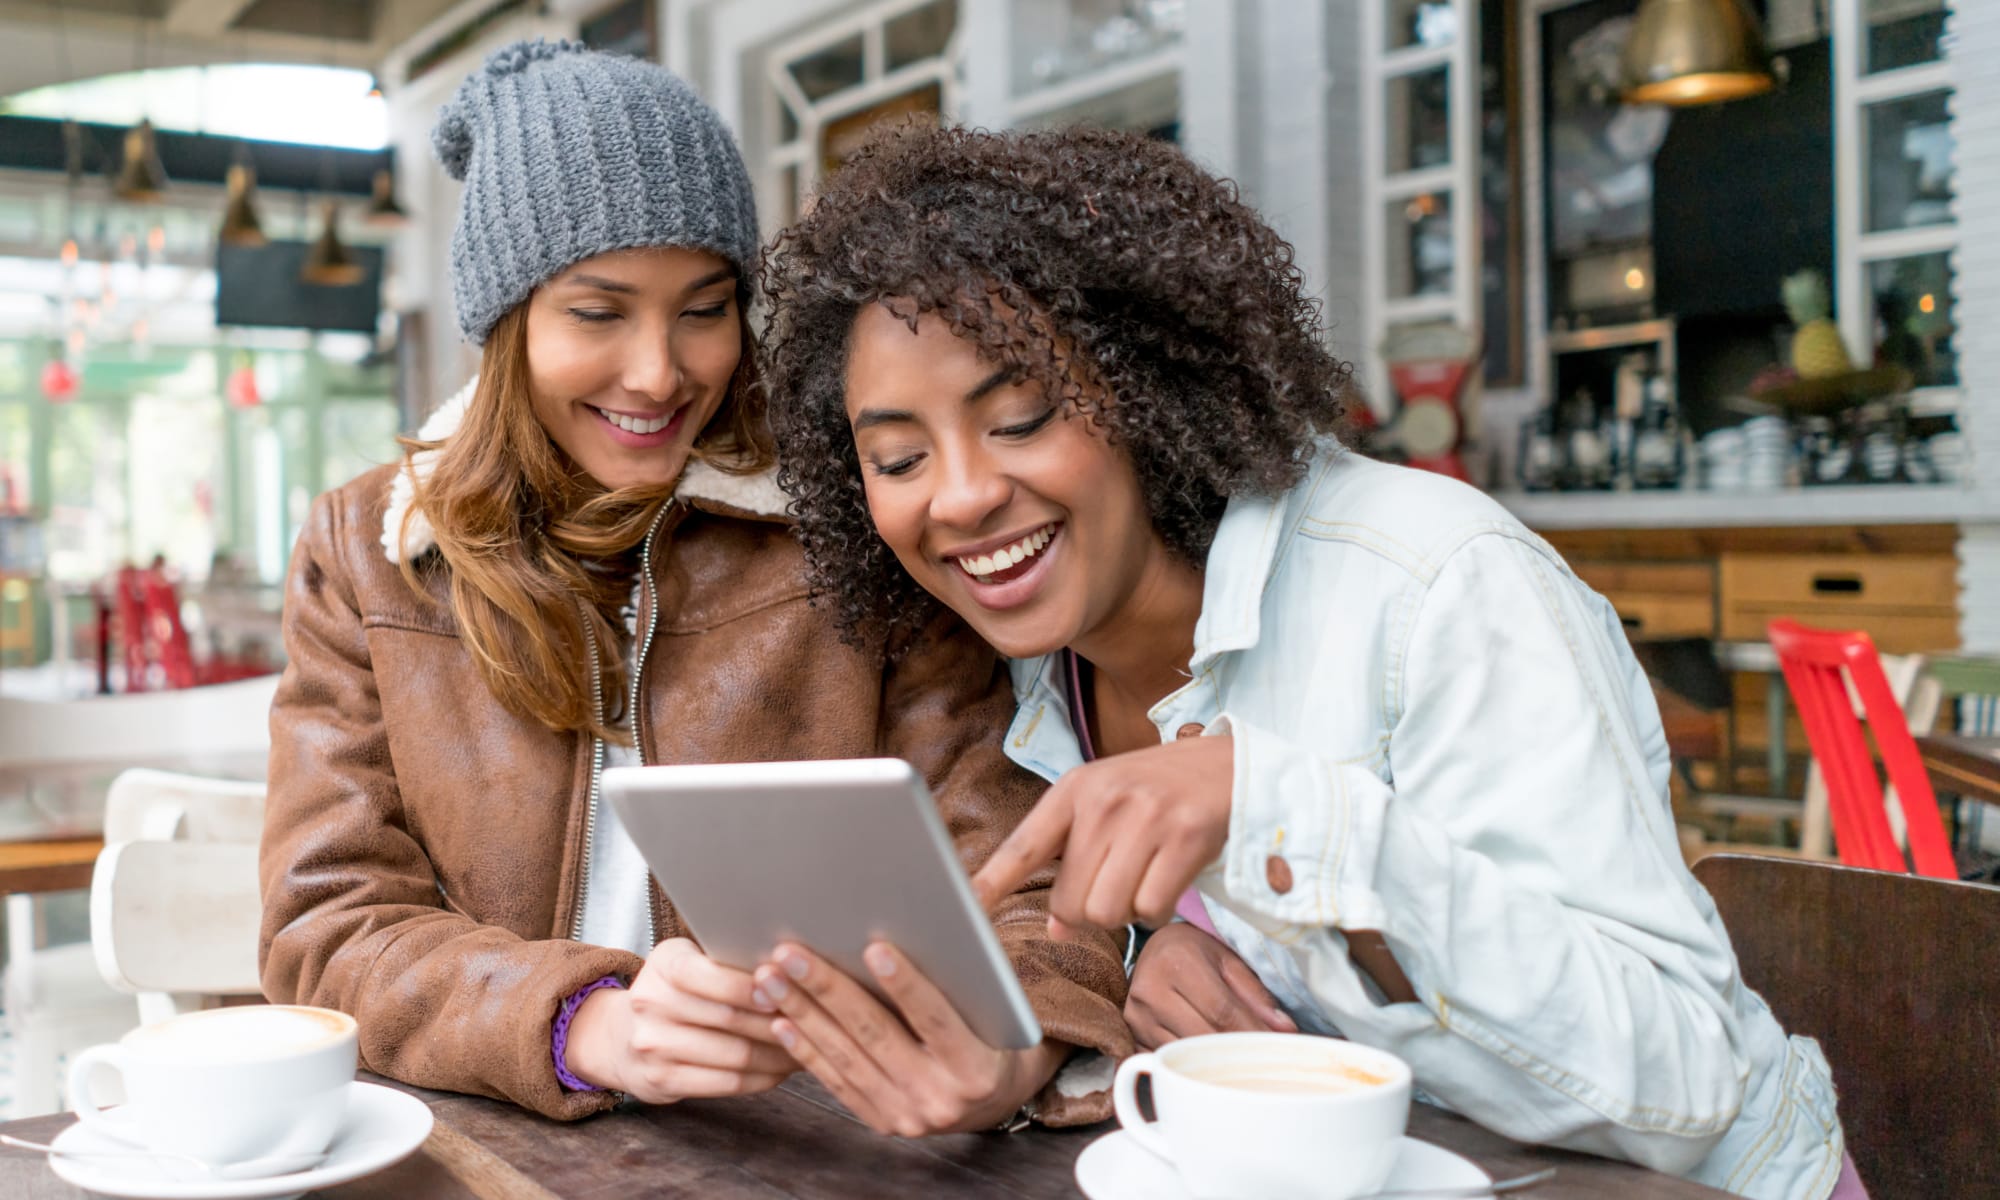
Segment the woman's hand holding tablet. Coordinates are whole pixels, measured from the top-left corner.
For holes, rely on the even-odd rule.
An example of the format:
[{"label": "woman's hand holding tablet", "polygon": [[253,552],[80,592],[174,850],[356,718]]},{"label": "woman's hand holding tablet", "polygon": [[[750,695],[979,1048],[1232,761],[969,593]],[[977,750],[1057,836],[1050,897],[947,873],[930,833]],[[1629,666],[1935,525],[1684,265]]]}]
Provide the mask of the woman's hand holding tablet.
[{"label": "woman's hand holding tablet", "polygon": [[990,1128],[1016,1112],[1056,1071],[1069,1049],[1050,1040],[1027,1050],[995,1050],[975,1035],[945,995],[894,946],[878,940],[863,953],[874,982],[892,1003],[888,1006],[839,969],[800,945],[780,945],[770,962],[756,968],[753,1000],[761,1009],[781,1014],[769,1024],[778,1041],[860,1119],[877,1131],[906,1138]]},{"label": "woman's hand holding tablet", "polygon": [[572,1019],[565,1055],[568,1071],[587,1083],[622,1092],[646,1104],[665,1104],[688,1098],[751,1094],[771,1089],[799,1067],[797,1061],[778,1044],[769,1017],[753,1009],[751,974],[708,959],[690,938],[674,938],[657,945],[628,989],[604,988],[587,996]]},{"label": "woman's hand holding tablet", "polygon": [[[685,958],[661,965],[675,987],[660,1011],[738,1042],[676,1033],[659,1046],[666,1074],[716,1088],[758,1081],[773,1068],[761,1050],[786,1049],[870,1126],[907,1136],[991,1126],[1014,1113],[1053,1075],[1070,1048],[1047,1041],[992,927],[979,905],[923,780],[903,761],[878,759],[615,768],[604,772],[604,793],[700,944],[700,966]],[[754,1055],[740,1039],[761,1043]]]}]

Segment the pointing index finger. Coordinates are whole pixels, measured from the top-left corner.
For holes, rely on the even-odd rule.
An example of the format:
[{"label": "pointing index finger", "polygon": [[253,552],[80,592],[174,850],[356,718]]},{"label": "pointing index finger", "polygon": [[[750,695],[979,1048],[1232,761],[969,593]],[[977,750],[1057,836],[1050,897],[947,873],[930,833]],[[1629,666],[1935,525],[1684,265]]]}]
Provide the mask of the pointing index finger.
[{"label": "pointing index finger", "polygon": [[989,912],[1003,899],[1014,892],[1043,865],[1061,856],[1066,845],[1073,820],[1073,810],[1069,791],[1059,783],[1047,792],[1015,830],[1006,838],[971,880],[982,909]]}]

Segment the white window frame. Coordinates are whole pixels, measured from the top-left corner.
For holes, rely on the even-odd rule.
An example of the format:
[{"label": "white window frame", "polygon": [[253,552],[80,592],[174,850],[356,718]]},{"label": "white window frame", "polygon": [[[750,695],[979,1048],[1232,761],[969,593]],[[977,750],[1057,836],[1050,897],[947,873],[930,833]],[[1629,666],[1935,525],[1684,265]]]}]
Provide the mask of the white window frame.
[{"label": "white window frame", "polygon": [[[789,170],[797,169],[793,204],[801,207],[821,179],[820,136],[827,123],[932,84],[939,86],[941,118],[948,121],[956,119],[962,103],[958,64],[964,39],[967,1],[959,0],[954,28],[940,55],[911,63],[892,71],[886,69],[886,24],[935,0],[881,0],[772,47],[765,59],[764,82],[768,91],[762,144],[767,147],[759,167],[761,195],[775,199],[783,195]],[[792,65],[858,35],[863,41],[863,76],[861,82],[813,101],[806,97],[791,72]],[[796,137],[780,142],[782,110],[789,109],[796,125]],[[766,235],[777,231],[779,205],[765,204]]]},{"label": "white window frame", "polygon": [[[1364,0],[1360,7],[1360,106],[1364,296],[1364,361],[1369,364],[1369,395],[1390,396],[1380,345],[1391,327],[1433,320],[1449,320],[1475,333],[1480,328],[1479,157],[1479,14],[1477,0],[1451,0],[1457,31],[1449,45],[1386,49],[1387,9],[1392,0]],[[1391,298],[1388,293],[1388,204],[1396,199],[1437,192],[1450,197],[1454,261],[1452,290],[1447,294]],[[1446,165],[1390,174],[1387,170],[1386,92],[1392,81],[1442,66],[1448,69],[1448,140],[1451,157]]]},{"label": "white window frame", "polygon": [[[1838,323],[1843,340],[1862,362],[1871,359],[1875,344],[1873,307],[1866,276],[1873,263],[1940,253],[1947,253],[1955,277],[1961,235],[1955,202],[1952,221],[1918,228],[1867,232],[1867,112],[1877,105],[1956,89],[1949,37],[1937,61],[1868,74],[1863,72],[1868,26],[1865,0],[1830,0],[1834,83],[1836,222],[1835,295]],[[1934,403],[1948,403],[1961,395],[1961,387],[1923,389],[1922,399]]]}]

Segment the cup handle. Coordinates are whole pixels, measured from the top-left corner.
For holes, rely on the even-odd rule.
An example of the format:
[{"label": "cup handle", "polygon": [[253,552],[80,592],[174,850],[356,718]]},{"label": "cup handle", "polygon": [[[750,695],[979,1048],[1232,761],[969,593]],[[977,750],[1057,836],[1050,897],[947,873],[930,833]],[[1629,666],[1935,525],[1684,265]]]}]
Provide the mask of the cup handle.
[{"label": "cup handle", "polygon": [[[1137,1099],[1137,1086],[1140,1076],[1152,1073],[1158,1063],[1153,1053],[1140,1053],[1127,1058],[1119,1066],[1114,1079],[1113,1098],[1116,1117],[1125,1131],[1151,1153],[1169,1163],[1174,1161],[1166,1141],[1141,1114]],[[1158,1096],[1155,1092],[1155,1106],[1157,1112]]]},{"label": "cup handle", "polygon": [[125,1066],[124,1048],[115,1044],[93,1046],[84,1051],[71,1062],[68,1075],[68,1093],[73,1108],[82,1123],[118,1141],[144,1148],[140,1135],[133,1122],[108,1116],[106,1109],[97,1102],[91,1082],[94,1069],[100,1066],[107,1066],[123,1075]]}]

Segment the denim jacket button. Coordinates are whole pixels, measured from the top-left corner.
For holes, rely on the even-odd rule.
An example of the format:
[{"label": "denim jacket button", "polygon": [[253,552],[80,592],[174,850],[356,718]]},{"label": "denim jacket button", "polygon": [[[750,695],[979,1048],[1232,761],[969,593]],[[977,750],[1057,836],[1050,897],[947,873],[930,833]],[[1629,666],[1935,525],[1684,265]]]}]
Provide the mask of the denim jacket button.
[{"label": "denim jacket button", "polygon": [[1281,895],[1289,893],[1293,885],[1293,873],[1288,863],[1281,857],[1274,855],[1267,858],[1266,865],[1266,875],[1267,883],[1274,892]]},{"label": "denim jacket button", "polygon": [[1200,736],[1204,731],[1204,725],[1198,722],[1189,722],[1179,727],[1175,735],[1177,740],[1184,740]]}]

